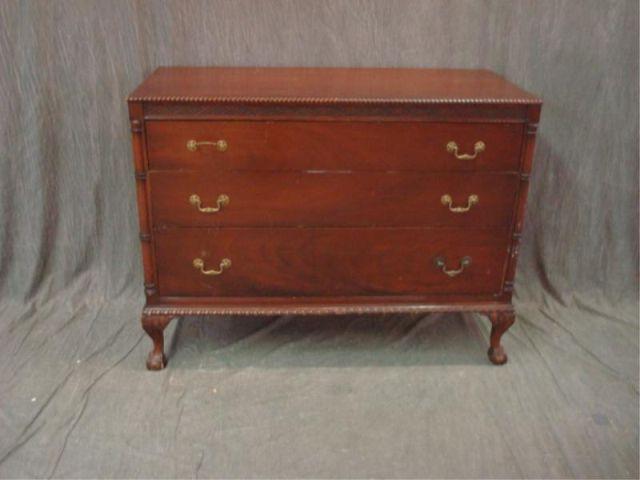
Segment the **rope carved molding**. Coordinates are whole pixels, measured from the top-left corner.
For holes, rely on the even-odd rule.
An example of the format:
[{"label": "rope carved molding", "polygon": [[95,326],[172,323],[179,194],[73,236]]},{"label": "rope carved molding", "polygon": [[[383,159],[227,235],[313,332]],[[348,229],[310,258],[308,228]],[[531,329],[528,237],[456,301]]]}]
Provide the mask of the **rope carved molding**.
[{"label": "rope carved molding", "polygon": [[365,98],[333,98],[311,97],[216,97],[200,96],[196,97],[190,96],[149,96],[135,97],[127,98],[127,102],[153,102],[226,103],[280,104],[356,104],[360,103],[371,104],[470,104],[541,104],[541,100],[533,98]]}]

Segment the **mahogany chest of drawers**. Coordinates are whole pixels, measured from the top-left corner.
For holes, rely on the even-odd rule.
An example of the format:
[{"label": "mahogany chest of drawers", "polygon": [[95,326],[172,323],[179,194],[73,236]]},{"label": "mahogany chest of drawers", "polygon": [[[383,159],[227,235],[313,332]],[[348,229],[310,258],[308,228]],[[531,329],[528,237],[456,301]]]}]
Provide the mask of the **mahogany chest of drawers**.
[{"label": "mahogany chest of drawers", "polygon": [[489,359],[497,365],[507,361],[500,339],[515,320],[511,299],[541,101],[491,72],[482,70],[267,68],[159,68],[128,99],[132,133],[146,299],[141,324],[154,342],[146,364],[150,370],[165,367],[163,331],[173,316],[223,314],[334,314],[404,312],[471,311],[486,313],[492,324]]}]

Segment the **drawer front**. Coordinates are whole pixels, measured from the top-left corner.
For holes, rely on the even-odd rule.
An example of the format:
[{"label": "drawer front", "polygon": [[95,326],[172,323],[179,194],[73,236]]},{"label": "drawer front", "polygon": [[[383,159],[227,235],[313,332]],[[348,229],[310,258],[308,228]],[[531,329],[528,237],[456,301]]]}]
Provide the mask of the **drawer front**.
[{"label": "drawer front", "polygon": [[208,171],[233,170],[294,170],[449,171],[518,171],[523,131],[523,124],[508,124],[401,122],[235,121],[148,121],[145,126],[150,169],[199,169]]},{"label": "drawer front", "polygon": [[518,176],[511,174],[463,173],[380,173],[364,172],[355,174],[331,173],[316,174],[297,172],[230,172],[210,173],[154,171],[150,173],[152,215],[155,227],[180,226],[446,226],[508,227],[510,223],[518,185]]},{"label": "drawer front", "polygon": [[508,230],[473,229],[367,228],[324,228],[314,229],[292,228],[269,229],[230,228],[226,229],[174,229],[155,232],[159,292],[161,296],[214,296],[218,297],[253,296],[322,296],[444,294],[495,294],[500,292],[508,249]]}]

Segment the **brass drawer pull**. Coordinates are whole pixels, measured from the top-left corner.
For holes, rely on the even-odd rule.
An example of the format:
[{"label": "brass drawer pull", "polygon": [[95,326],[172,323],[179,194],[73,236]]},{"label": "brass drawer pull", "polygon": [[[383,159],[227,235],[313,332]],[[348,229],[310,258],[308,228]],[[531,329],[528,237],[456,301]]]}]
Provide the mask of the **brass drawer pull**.
[{"label": "brass drawer pull", "polygon": [[202,207],[201,198],[196,194],[192,194],[189,198],[189,203],[197,208],[200,212],[205,213],[213,213],[217,212],[221,210],[223,206],[227,206],[230,202],[230,197],[224,194],[219,195],[216,201],[216,207]]},{"label": "brass drawer pull", "polygon": [[214,142],[208,141],[197,141],[193,139],[187,141],[186,146],[187,150],[194,152],[197,150],[200,145],[211,145],[215,146],[217,150],[223,152],[228,149],[228,143],[223,139]]},{"label": "brass drawer pull", "polygon": [[451,195],[446,194],[441,197],[441,203],[446,206],[448,206],[449,210],[454,213],[464,213],[469,211],[473,205],[479,203],[479,199],[478,195],[472,194],[468,198],[467,206],[463,207],[453,207],[452,205],[453,201]]},{"label": "brass drawer pull", "polygon": [[214,269],[210,270],[204,270],[204,261],[200,258],[195,258],[193,261],[194,268],[199,270],[202,274],[210,276],[214,275],[218,275],[222,274],[224,270],[231,268],[231,260],[227,258],[221,260],[218,271]]},{"label": "brass drawer pull", "polygon": [[452,153],[457,159],[464,160],[471,160],[476,158],[479,153],[484,151],[486,147],[485,143],[482,141],[477,141],[474,145],[474,154],[458,154],[458,146],[456,142],[450,141],[446,146],[447,152]]},{"label": "brass drawer pull", "polygon": [[436,267],[441,269],[443,273],[450,277],[454,277],[462,273],[465,269],[465,268],[470,266],[472,261],[471,257],[467,256],[463,257],[460,261],[460,266],[458,269],[454,270],[447,269],[445,257],[439,256],[434,261]]}]

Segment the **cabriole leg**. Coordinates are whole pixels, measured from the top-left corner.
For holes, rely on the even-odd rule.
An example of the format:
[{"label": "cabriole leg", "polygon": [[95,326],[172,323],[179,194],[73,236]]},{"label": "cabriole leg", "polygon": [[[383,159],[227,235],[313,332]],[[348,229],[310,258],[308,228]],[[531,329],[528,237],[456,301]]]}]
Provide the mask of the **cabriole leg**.
[{"label": "cabriole leg", "polygon": [[515,313],[512,311],[498,311],[489,313],[489,318],[492,324],[492,327],[490,337],[490,347],[488,351],[488,355],[491,362],[496,365],[501,365],[506,363],[508,358],[500,342],[502,336],[511,326],[515,321]]},{"label": "cabriole leg", "polygon": [[153,348],[148,356],[146,364],[148,370],[162,370],[166,365],[167,361],[164,352],[164,330],[173,317],[168,315],[148,315],[142,314],[142,325],[144,330],[151,338],[153,342]]}]

